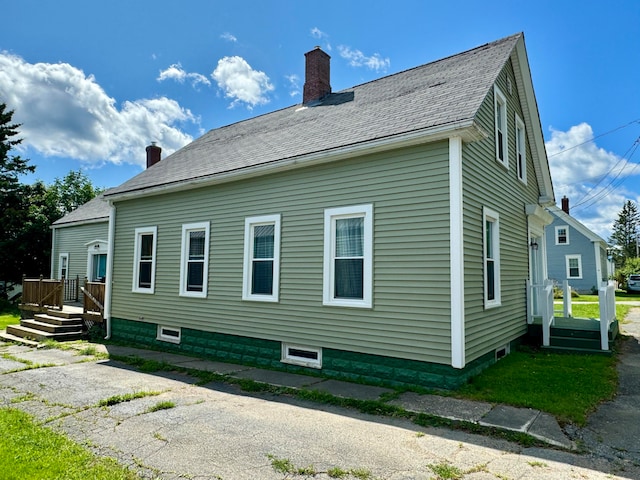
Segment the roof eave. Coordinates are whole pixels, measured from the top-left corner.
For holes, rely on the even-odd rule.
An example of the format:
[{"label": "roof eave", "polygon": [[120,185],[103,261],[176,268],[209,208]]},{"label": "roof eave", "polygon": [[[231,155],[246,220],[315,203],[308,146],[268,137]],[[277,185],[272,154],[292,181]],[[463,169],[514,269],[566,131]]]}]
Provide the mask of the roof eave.
[{"label": "roof eave", "polygon": [[370,154],[442,140],[455,136],[461,137],[468,144],[488,137],[487,132],[471,118],[444,125],[437,126],[341,147],[336,149],[320,151],[267,163],[177,182],[105,195],[112,202],[122,201],[137,198],[152,196],[240,180],[297,168],[337,161],[352,157]]}]

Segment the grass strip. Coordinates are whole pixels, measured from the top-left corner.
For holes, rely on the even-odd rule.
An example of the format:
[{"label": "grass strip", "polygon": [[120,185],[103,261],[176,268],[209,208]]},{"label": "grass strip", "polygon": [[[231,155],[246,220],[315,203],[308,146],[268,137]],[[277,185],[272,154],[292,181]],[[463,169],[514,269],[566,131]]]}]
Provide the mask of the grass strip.
[{"label": "grass strip", "polygon": [[54,478],[73,480],[97,479],[106,480],[132,480],[140,478],[129,470],[117,464],[113,459],[97,457],[84,448],[61,435],[38,425],[26,413],[13,409],[0,409],[0,470],[3,479],[12,480],[29,479],[34,480],[48,480]]}]

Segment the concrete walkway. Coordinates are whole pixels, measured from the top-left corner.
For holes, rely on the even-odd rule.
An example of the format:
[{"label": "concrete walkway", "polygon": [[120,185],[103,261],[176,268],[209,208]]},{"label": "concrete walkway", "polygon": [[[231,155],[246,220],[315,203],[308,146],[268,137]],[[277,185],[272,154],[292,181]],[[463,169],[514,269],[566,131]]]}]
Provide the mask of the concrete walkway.
[{"label": "concrete walkway", "polygon": [[[406,392],[388,403],[413,411],[505,430],[526,432],[552,445],[563,446],[566,450],[522,446],[496,438],[443,428],[418,426],[405,419],[363,414],[358,411],[271,393],[249,394],[230,382],[216,381],[197,387],[195,377],[171,370],[147,374],[112,358],[133,356],[189,369],[209,371],[235,378],[294,388],[327,392],[335,396],[364,400],[379,400],[390,389],[203,360],[186,356],[118,346],[94,345],[112,356],[111,360],[101,360],[92,355],[79,355],[75,351],[37,349],[19,345],[0,344],[0,404],[27,411],[42,423],[63,432],[75,441],[89,445],[98,454],[110,456],[140,472],[143,478],[178,480],[182,478],[251,480],[293,478],[275,472],[269,457],[289,460],[296,466],[314,465],[317,469],[366,467],[374,474],[372,478],[390,480],[426,480],[434,477],[429,465],[453,465],[473,480],[503,478],[533,480],[567,478],[602,479],[640,479],[640,462],[636,460],[640,411],[637,391],[629,382],[637,368],[638,355],[631,350],[623,352],[620,367],[631,375],[621,375],[620,393],[611,406],[605,404],[592,417],[587,428],[565,435],[552,416],[538,411]],[[133,392],[158,392],[156,394],[107,408],[98,406],[100,401]],[[161,400],[173,402],[176,407],[151,413],[150,409]],[[574,441],[582,443],[581,454],[573,453]],[[326,472],[313,478],[330,479]],[[632,347],[639,344],[628,341],[624,344]]]},{"label": "concrete walkway", "polygon": [[[388,403],[413,413],[422,413],[450,420],[469,423],[509,431],[526,433],[550,445],[567,449],[575,449],[575,444],[564,433],[553,416],[538,410],[486,403],[441,396],[406,392]],[[391,389],[336,380],[262,369],[234,364],[211,361],[175,354],[113,345],[101,346],[110,356],[123,357],[130,356],[152,361],[163,362],[177,367],[212,372],[236,379],[245,379],[276,386],[323,392],[338,397],[367,401],[377,400],[395,392]]]},{"label": "concrete walkway", "polygon": [[619,386],[617,395],[612,401],[604,403],[590,416],[584,429],[568,429],[568,433],[572,439],[582,444],[589,450],[595,452],[598,456],[613,460],[621,458],[634,463],[640,466],[640,308],[632,308],[621,326],[621,333],[627,336],[626,340],[622,341],[618,364]]}]

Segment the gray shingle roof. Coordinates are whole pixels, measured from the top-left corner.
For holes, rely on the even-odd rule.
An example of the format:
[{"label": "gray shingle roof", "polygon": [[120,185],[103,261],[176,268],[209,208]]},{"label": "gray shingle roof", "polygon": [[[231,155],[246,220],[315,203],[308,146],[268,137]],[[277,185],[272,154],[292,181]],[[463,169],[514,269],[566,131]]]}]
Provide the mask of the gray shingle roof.
[{"label": "gray shingle roof", "polygon": [[456,55],[331,94],[320,102],[303,108],[297,105],[230,125],[212,130],[145,171],[109,192],[107,196],[135,192],[170,185],[176,185],[257,166],[379,140],[438,127],[444,127],[468,120],[472,120],[522,35],[516,34]]},{"label": "gray shingle roof", "polygon": [[111,192],[107,191],[97,196],[88,202],[80,206],[63,217],[52,223],[53,227],[62,227],[85,223],[90,223],[102,221],[108,221],[110,209],[108,202],[105,200],[104,195]]}]

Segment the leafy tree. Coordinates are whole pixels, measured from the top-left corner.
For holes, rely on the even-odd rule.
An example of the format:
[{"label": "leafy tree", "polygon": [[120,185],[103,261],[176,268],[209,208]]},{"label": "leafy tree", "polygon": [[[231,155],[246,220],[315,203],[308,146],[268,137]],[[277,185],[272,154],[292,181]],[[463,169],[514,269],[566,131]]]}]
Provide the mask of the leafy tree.
[{"label": "leafy tree", "polygon": [[617,266],[622,266],[628,258],[637,258],[637,248],[638,234],[640,234],[640,214],[635,203],[629,200],[624,205],[613,227],[613,232],[610,239],[610,243],[613,247],[613,252],[614,260]]},{"label": "leafy tree", "polygon": [[[34,172],[36,167],[28,165],[28,160],[24,159],[17,155],[10,155],[11,150],[18,146],[22,140],[17,138],[19,125],[12,123],[13,111],[7,109],[6,104],[0,102],[0,281],[19,281],[21,274],[18,257],[16,250],[22,239],[21,231],[29,222],[30,197],[35,188],[19,183],[19,176],[28,173]],[[0,296],[5,294],[4,287],[0,292]]]},{"label": "leafy tree", "polygon": [[87,175],[80,170],[76,171],[71,171],[62,179],[56,178],[53,184],[48,187],[47,192],[47,201],[51,209],[50,216],[52,222],[70,212],[102,193],[103,189],[98,188],[93,185]]},{"label": "leafy tree", "polygon": [[48,274],[50,270],[51,236],[50,224],[99,194],[101,190],[94,187],[88,177],[80,171],[71,171],[63,179],[57,178],[49,188],[42,181],[31,185],[22,184],[19,180],[20,175],[35,172],[35,167],[28,164],[28,160],[9,153],[22,142],[16,138],[20,125],[12,123],[13,111],[7,110],[6,104],[0,104],[0,283],[0,298],[6,297],[5,288],[14,283],[20,282],[23,274],[31,277]]}]

